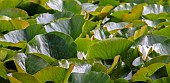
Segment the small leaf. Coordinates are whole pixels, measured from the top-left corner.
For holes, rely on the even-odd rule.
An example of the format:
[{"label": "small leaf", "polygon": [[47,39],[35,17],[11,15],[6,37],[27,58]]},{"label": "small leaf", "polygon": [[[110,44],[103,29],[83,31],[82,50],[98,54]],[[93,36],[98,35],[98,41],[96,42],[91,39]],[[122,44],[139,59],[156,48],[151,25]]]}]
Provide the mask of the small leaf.
[{"label": "small leaf", "polygon": [[145,24],[145,26],[141,27],[141,29],[135,31],[134,38],[135,41],[137,39],[148,32],[148,28]]}]

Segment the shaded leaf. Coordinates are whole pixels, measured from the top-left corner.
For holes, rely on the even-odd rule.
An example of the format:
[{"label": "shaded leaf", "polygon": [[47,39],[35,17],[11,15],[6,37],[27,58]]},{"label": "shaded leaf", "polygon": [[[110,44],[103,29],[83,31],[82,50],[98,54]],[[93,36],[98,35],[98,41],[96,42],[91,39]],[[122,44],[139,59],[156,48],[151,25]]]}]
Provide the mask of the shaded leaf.
[{"label": "shaded leaf", "polygon": [[27,54],[27,55],[23,53],[20,53],[14,56],[14,61],[18,70],[18,72],[26,72],[30,74],[33,74],[46,67],[49,66],[49,63],[47,62],[42,58],[41,57],[44,56],[45,58],[45,55],[37,56],[39,54],[35,55],[37,54]]},{"label": "shaded leaf", "polygon": [[90,72],[86,73],[72,73],[71,78],[71,83],[96,83],[94,82],[99,83],[113,83],[113,82],[109,77],[108,75],[102,72]]},{"label": "shaded leaf", "polygon": [[46,34],[40,35],[36,35],[35,38],[34,38],[28,43],[27,52],[28,53],[39,53],[47,55],[53,57],[57,59],[62,59],[73,58],[77,57],[76,54],[77,54],[77,50],[75,49],[77,49],[76,45],[73,40],[70,36],[63,33],[57,32],[51,32]]}]

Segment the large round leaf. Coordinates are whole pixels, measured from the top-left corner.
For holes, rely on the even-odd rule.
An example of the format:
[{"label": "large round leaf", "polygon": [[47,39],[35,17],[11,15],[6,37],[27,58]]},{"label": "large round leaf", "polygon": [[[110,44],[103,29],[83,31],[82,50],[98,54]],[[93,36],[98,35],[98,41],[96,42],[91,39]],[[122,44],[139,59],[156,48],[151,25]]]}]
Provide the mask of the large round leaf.
[{"label": "large round leaf", "polygon": [[157,63],[163,63],[168,64],[170,61],[170,55],[165,55],[163,56],[159,56],[152,59],[145,63],[144,66],[146,66],[146,67],[152,64]]},{"label": "large round leaf", "polygon": [[89,72],[87,73],[72,73],[71,78],[72,82],[71,80],[71,83],[113,83],[113,82],[109,77],[108,75],[102,72]]},{"label": "large round leaf", "polygon": [[[13,81],[11,77],[13,76],[15,78],[19,81],[23,83],[31,83],[29,82],[34,83],[42,83],[40,81],[33,76],[29,74],[25,73],[12,73],[12,76],[9,77],[11,83],[16,81]],[[16,83],[18,83],[17,81]]]},{"label": "large round leaf", "polygon": [[18,30],[12,31],[4,35],[2,39],[0,39],[2,41],[10,42],[17,43],[21,41],[27,41],[28,42],[37,35],[39,34],[43,34],[46,33],[45,28],[43,26],[36,24],[32,25],[31,25],[26,28],[27,29],[22,30]]},{"label": "large round leaf", "polygon": [[120,54],[124,52],[131,46],[133,42],[129,40],[121,38],[108,38],[110,39],[106,39],[98,42],[93,45],[88,49],[87,54],[87,59],[97,58],[106,59],[114,59],[115,56]]},{"label": "large round leaf", "polygon": [[81,6],[76,2],[78,1],[72,0],[56,0],[58,1],[54,0],[49,0],[47,3],[48,6],[53,9],[60,11],[70,11],[76,14],[80,14],[81,10]]},{"label": "large round leaf", "polygon": [[9,8],[14,8],[18,5],[19,5],[22,0],[0,0],[0,9]]},{"label": "large round leaf", "polygon": [[144,67],[140,69],[133,75],[132,82],[139,81],[145,81],[143,82],[151,81],[151,78],[148,77],[155,73],[158,69],[162,68],[165,64],[163,63],[154,63],[156,64],[152,64],[147,67]]},{"label": "large round leaf", "polygon": [[21,9],[15,8],[8,8],[0,10],[0,15],[7,16],[11,18],[23,17],[27,17],[28,16],[27,12]]},{"label": "large round leaf", "polygon": [[58,12],[53,14],[45,13],[41,14],[37,17],[36,18],[37,23],[40,24],[45,24],[50,23],[50,22],[60,18],[69,18],[73,16],[73,13],[69,12]]},{"label": "large round leaf", "polygon": [[71,67],[68,69],[63,68],[59,67],[48,67],[40,71],[33,75],[33,76],[39,80],[40,80],[40,82],[44,83],[48,81],[51,81],[57,83],[66,83],[68,81],[68,77],[70,76],[72,68],[71,70]]},{"label": "large round leaf", "polygon": [[165,8],[161,5],[155,4],[151,4],[153,5],[144,6],[144,9],[142,14],[144,15],[151,14],[152,13],[157,14],[165,12],[167,12],[163,9]]},{"label": "large round leaf", "polygon": [[29,26],[28,22],[24,21],[26,20],[13,19],[11,20],[0,20],[0,25],[1,23],[0,28],[0,34],[2,34],[3,32],[3,34],[13,30],[24,29],[28,26]]},{"label": "large round leaf", "polygon": [[60,19],[55,22],[53,22],[44,26],[47,32],[57,31],[60,32],[71,35],[73,38],[74,40],[76,38],[81,34],[83,25],[85,21],[83,17],[84,16],[79,15],[75,15],[77,16],[74,16],[70,19]]},{"label": "large round leaf", "polygon": [[117,23],[113,22],[107,22],[104,26],[105,28],[106,26],[108,31],[117,30],[124,29],[125,27],[126,26],[130,23],[128,22],[121,22]]},{"label": "large round leaf", "polygon": [[137,39],[138,45],[143,45],[141,46],[145,45],[147,48],[152,47],[152,49],[156,51],[158,53],[162,55],[166,55],[170,54],[170,48],[169,50],[170,43],[170,39],[167,38],[167,37],[155,35],[147,35],[145,36],[141,38],[140,37],[138,41]]},{"label": "large round leaf", "polygon": [[75,49],[77,49],[76,45],[73,40],[70,36],[63,33],[57,32],[52,32],[42,35],[38,35],[33,39],[29,42],[27,49],[27,52],[30,53],[41,53],[46,55],[51,56],[57,59],[73,58],[78,56],[76,56],[77,54],[77,50]]},{"label": "large round leaf", "polygon": [[[50,65],[47,61],[48,58],[51,59],[45,55],[35,54],[30,54],[18,53],[18,54],[14,56],[14,61],[16,65],[18,72],[26,72],[32,74],[33,74],[46,67]],[[42,58],[40,57],[44,57],[44,59]],[[52,62],[52,59],[51,60]]]}]

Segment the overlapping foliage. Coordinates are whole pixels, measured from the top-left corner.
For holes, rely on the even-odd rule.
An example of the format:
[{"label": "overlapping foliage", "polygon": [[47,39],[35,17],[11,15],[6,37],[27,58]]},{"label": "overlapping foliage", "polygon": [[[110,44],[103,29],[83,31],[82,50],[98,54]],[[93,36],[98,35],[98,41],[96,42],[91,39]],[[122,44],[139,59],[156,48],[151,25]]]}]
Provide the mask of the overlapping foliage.
[{"label": "overlapping foliage", "polygon": [[170,0],[0,0],[0,82],[5,83],[45,83],[49,82],[60,83],[118,83],[140,82],[163,83],[168,83],[170,79],[170,6]]}]

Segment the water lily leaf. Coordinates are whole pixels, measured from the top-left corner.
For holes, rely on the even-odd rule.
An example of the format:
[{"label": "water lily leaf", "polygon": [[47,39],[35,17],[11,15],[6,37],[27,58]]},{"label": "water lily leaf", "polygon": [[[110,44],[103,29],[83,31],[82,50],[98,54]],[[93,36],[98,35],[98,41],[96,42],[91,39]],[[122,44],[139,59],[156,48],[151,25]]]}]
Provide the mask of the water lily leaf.
[{"label": "water lily leaf", "polygon": [[132,22],[131,21],[139,19],[142,14],[143,8],[143,4],[140,4],[134,7],[133,8],[130,14],[123,14],[122,17],[122,21],[128,22]]},{"label": "water lily leaf", "polygon": [[146,67],[152,64],[157,63],[163,63],[168,64],[170,61],[170,55],[166,55],[164,56],[159,56],[152,59],[147,62],[145,62],[144,66]]},{"label": "water lily leaf", "polygon": [[31,25],[26,28],[27,29],[22,30],[18,30],[12,31],[4,35],[2,39],[1,37],[1,41],[12,42],[13,43],[17,43],[21,41],[27,41],[28,42],[32,39],[37,35],[39,34],[43,34],[46,33],[45,29],[42,25],[34,24],[35,25]]},{"label": "water lily leaf", "polygon": [[11,18],[23,17],[27,17],[28,16],[27,12],[21,9],[15,8],[8,8],[0,10],[0,15],[7,16]]},{"label": "water lily leaf", "polygon": [[136,0],[138,1],[134,0],[122,0],[130,3],[144,3],[153,4],[158,2],[158,0]]},{"label": "water lily leaf", "polygon": [[170,31],[170,27],[167,27],[159,30],[155,30],[153,33],[153,34],[163,36],[170,38],[170,33],[169,35]]},{"label": "water lily leaf", "polygon": [[[30,54],[18,53],[18,54],[14,56],[14,61],[16,65],[18,72],[26,72],[30,74],[34,74],[40,70],[50,65],[47,61],[49,61],[47,60],[51,58],[45,57],[47,55],[41,55],[41,56],[40,58],[40,54]],[[53,61],[55,60],[50,59]],[[43,57],[45,58],[42,58]]]},{"label": "water lily leaf", "polygon": [[108,31],[104,30],[104,28],[103,28],[99,26],[99,27],[95,29],[92,31],[94,35],[91,37],[93,37],[98,40],[102,40],[110,37],[108,36],[110,35]]},{"label": "water lily leaf", "polygon": [[148,77],[155,73],[158,69],[162,68],[165,64],[163,63],[155,63],[148,66],[149,67],[144,67],[140,69],[133,75],[132,82],[139,81],[145,81],[143,82],[151,81],[151,78]]},{"label": "water lily leaf", "polygon": [[164,78],[160,78],[153,81],[150,83],[168,83],[170,80],[170,78],[168,77],[162,77]]},{"label": "water lily leaf", "polygon": [[131,11],[133,7],[137,5],[136,3],[124,3],[126,4],[121,4],[113,9],[115,11],[120,11],[127,10]]},{"label": "water lily leaf", "polygon": [[142,20],[146,22],[145,23],[149,26],[153,27],[157,27],[159,23],[165,22],[167,20],[163,19],[158,19],[153,21],[151,20]]},{"label": "water lily leaf", "polygon": [[131,11],[127,10],[121,10],[119,11],[113,12],[113,14],[110,14],[113,16],[119,19],[121,19],[123,14],[127,14]]},{"label": "water lily leaf", "polygon": [[9,81],[12,83],[22,83],[22,82],[15,78],[11,76],[8,76]]},{"label": "water lily leaf", "polygon": [[117,23],[113,22],[108,22],[102,27],[106,27],[108,31],[117,30],[124,29],[125,27],[126,26],[130,23],[128,22],[121,22]]},{"label": "water lily leaf", "polygon": [[91,45],[92,45],[96,42],[93,40],[91,40],[87,38],[77,38],[75,41],[75,42],[77,46],[77,50],[79,51],[83,51],[81,52],[87,53],[87,51]]},{"label": "water lily leaf", "polygon": [[[72,0],[59,0],[57,1],[53,0],[49,0],[47,3],[47,5],[51,8],[55,10],[62,11],[60,12],[64,11],[68,11],[72,12],[76,14],[80,14],[81,12],[81,8],[82,10],[81,6],[76,2],[78,1]],[[71,4],[70,5],[70,3],[71,3]]]},{"label": "water lily leaf", "polygon": [[72,68],[68,69],[63,68],[59,67],[49,67],[45,68],[41,70],[35,74],[33,76],[39,80],[40,80],[40,82],[44,83],[48,81],[52,81],[56,83],[66,83],[68,81],[68,77],[70,76]]},{"label": "water lily leaf", "polygon": [[28,44],[28,46],[26,50],[28,50],[25,52],[30,53],[40,53],[53,57],[57,59],[75,58],[77,54],[76,45],[74,42],[74,41],[70,36],[63,33],[57,32],[51,32],[46,34],[40,35],[36,35]]},{"label": "water lily leaf", "polygon": [[154,35],[147,35],[139,39],[139,41],[137,40],[138,41],[138,45],[145,45],[147,47],[152,47],[153,50],[158,53],[162,55],[166,55],[170,54],[170,50],[168,49],[170,44],[169,43],[170,40],[166,37],[162,36]]},{"label": "water lily leaf", "polygon": [[[32,83],[36,82],[37,83],[42,83],[40,81],[33,76],[29,74],[25,73],[12,73],[12,76],[16,78],[18,80],[23,83],[28,83],[32,82]],[[27,79],[27,80],[26,81],[26,79]],[[11,80],[11,82],[12,82],[12,81]]]},{"label": "water lily leaf", "polygon": [[82,27],[85,21],[83,17],[84,16],[79,15],[75,15],[77,16],[74,16],[70,19],[60,19],[55,22],[48,24],[44,26],[47,32],[58,31],[58,32],[62,32],[66,34],[70,35],[74,38],[72,39],[75,39],[80,35],[82,31]]},{"label": "water lily leaf", "polygon": [[167,12],[163,9],[165,8],[161,5],[155,4],[150,4],[152,5],[144,6],[144,7],[142,15],[145,15],[153,13],[153,14],[157,14],[165,12]]},{"label": "water lily leaf", "polygon": [[87,59],[99,58],[104,59],[113,59],[115,56],[120,54],[124,52],[131,46],[133,42],[129,40],[121,38],[111,38],[107,39],[97,42],[90,47],[87,52]]},{"label": "water lily leaf", "polygon": [[169,77],[170,75],[170,64],[169,63],[166,65],[166,70]]},{"label": "water lily leaf", "polygon": [[[82,32],[82,28],[85,22],[85,18],[84,20],[83,16],[79,15],[75,15],[77,16],[73,16],[71,19],[71,34],[70,34],[73,39],[76,39],[78,36],[79,38],[79,36]],[[76,32],[76,33],[75,34],[75,32]]]},{"label": "water lily leaf", "polygon": [[[122,62],[120,58],[119,61],[114,61],[113,63],[112,65],[115,65],[114,69],[113,69],[109,75],[110,75],[111,79],[117,80],[115,79],[123,78],[129,80],[132,78],[132,73],[130,67],[127,66],[129,65],[127,65],[123,62]],[[114,63],[115,62],[117,62],[117,64]],[[116,57],[115,58],[116,60]]]},{"label": "water lily leaf", "polygon": [[91,3],[83,3],[82,6],[82,10],[86,11],[87,12],[94,12],[98,7],[98,5],[95,5]]},{"label": "water lily leaf", "polygon": [[80,36],[81,37],[86,37],[86,35],[90,33],[90,31],[97,27],[98,22],[95,22],[88,20],[86,21],[85,22],[82,28],[82,32]]},{"label": "water lily leaf", "polygon": [[106,72],[108,68],[104,65],[100,63],[94,63],[94,64],[91,69],[91,71],[102,72]]},{"label": "water lily leaf", "polygon": [[0,20],[7,20],[7,21],[12,19],[7,16],[0,16]]},{"label": "water lily leaf", "polygon": [[72,73],[85,73],[91,71],[92,65],[87,63],[86,61],[75,58],[71,59],[69,59],[65,60],[67,59],[58,61],[60,67],[65,68],[69,68],[71,64],[74,64],[74,66],[72,70]]},{"label": "water lily leaf", "polygon": [[0,53],[1,57],[0,55],[0,61],[3,61],[7,56],[7,51],[4,49],[0,49]]},{"label": "water lily leaf", "polygon": [[143,26],[142,28],[141,26],[141,29],[135,31],[134,38],[135,40],[142,36],[148,32],[148,27],[147,26]]},{"label": "water lily leaf", "polygon": [[94,82],[101,83],[113,83],[113,82],[109,77],[108,75],[102,72],[96,72],[90,71],[92,72],[84,73],[72,73],[71,78],[71,83],[96,83]]},{"label": "water lily leaf", "polygon": [[[42,1],[44,0],[37,0],[37,3],[35,2],[35,0],[34,1],[33,0],[27,1],[27,0],[25,0],[17,6],[18,8],[25,10],[28,13],[29,16],[32,16],[36,14],[44,13],[47,12],[47,9],[42,5],[43,3],[41,4]],[[45,6],[45,3],[44,3]],[[40,3],[40,4],[39,4]]]},{"label": "water lily leaf", "polygon": [[46,13],[40,14],[40,15],[36,17],[36,20],[38,24],[46,24],[51,22],[52,21],[56,20],[60,18],[71,18],[73,15],[73,13],[69,12],[57,12],[53,14]]},{"label": "water lily leaf", "polygon": [[151,20],[164,19],[168,18],[168,14],[164,12],[163,13],[155,14],[151,13],[151,14],[144,15],[145,18]]},{"label": "water lily leaf", "polygon": [[1,68],[0,71],[0,77],[5,78],[3,79],[8,79],[7,74],[7,72],[5,71],[6,70]]},{"label": "water lily leaf", "polygon": [[24,20],[13,19],[8,21],[6,20],[0,20],[0,25],[1,23],[0,28],[0,33],[3,34],[1,33],[6,33],[13,30],[24,29],[28,26],[29,26],[29,23]]},{"label": "water lily leaf", "polygon": [[114,80],[114,83],[128,83],[130,82],[125,79],[121,78]]},{"label": "water lily leaf", "polygon": [[96,10],[95,12],[90,12],[90,13],[93,17],[89,20],[97,21],[98,20],[102,20],[107,16],[108,16],[110,12],[113,8],[113,6],[112,5],[108,5],[97,9]]},{"label": "water lily leaf", "polygon": [[121,3],[119,1],[115,0],[99,0],[99,6],[101,6],[112,5],[114,7],[119,5]]},{"label": "water lily leaf", "polygon": [[[21,0],[14,0],[16,1],[12,0],[7,0],[9,1],[5,0],[1,0],[0,3],[0,9],[10,8],[14,8],[18,6],[17,5],[21,4],[19,3],[23,1]],[[9,4],[9,2],[10,2],[10,3]]]}]

